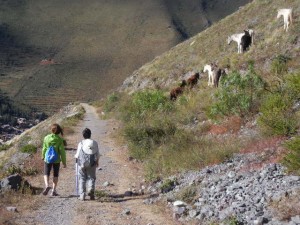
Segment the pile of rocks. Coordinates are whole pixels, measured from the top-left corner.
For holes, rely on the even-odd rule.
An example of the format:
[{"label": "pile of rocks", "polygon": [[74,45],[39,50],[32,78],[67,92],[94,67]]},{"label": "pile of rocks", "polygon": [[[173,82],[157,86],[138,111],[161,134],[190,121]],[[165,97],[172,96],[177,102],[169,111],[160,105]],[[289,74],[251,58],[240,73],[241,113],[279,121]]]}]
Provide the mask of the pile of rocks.
[{"label": "pile of rocks", "polygon": [[7,124],[2,124],[0,121],[0,144],[10,140],[14,138],[16,135],[20,135],[22,133],[26,130],[32,127],[41,122],[41,120],[37,119],[32,119],[18,118],[14,118],[16,119],[16,123],[15,125]]},{"label": "pile of rocks", "polygon": [[[233,218],[241,224],[295,224],[300,224],[300,215],[292,215],[289,221],[281,221],[276,216],[270,205],[272,203],[276,204],[286,200],[286,198],[299,198],[300,188],[300,177],[286,174],[283,166],[279,164],[269,164],[259,169],[250,169],[246,166],[251,160],[257,159],[257,155],[253,153],[249,154],[244,154],[236,155],[232,160],[225,163],[206,168],[200,171],[188,172],[176,177],[177,183],[173,190],[163,195],[170,201],[169,204],[173,210],[175,218],[183,221],[197,220],[201,224],[211,224],[211,222],[217,222],[219,224],[225,221],[233,220]],[[198,194],[193,203],[188,204],[177,199],[178,193],[186,187],[195,186]],[[162,184],[156,184],[157,188]]]}]

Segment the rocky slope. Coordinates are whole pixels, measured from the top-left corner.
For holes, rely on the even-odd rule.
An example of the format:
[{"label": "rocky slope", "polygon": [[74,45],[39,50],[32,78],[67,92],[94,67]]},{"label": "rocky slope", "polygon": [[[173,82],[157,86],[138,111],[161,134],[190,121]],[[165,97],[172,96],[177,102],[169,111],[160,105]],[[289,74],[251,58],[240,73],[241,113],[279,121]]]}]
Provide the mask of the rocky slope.
[{"label": "rocky slope", "polygon": [[[169,202],[169,206],[173,211],[173,217],[187,224],[194,222],[198,224],[209,224],[213,223],[220,224],[229,224],[230,221],[236,221],[236,224],[279,224],[288,224],[293,225],[300,224],[299,200],[300,186],[300,177],[286,174],[283,167],[279,164],[266,164],[259,168],[251,168],[251,162],[257,162],[257,158],[261,157],[261,154],[250,154],[237,155],[232,159],[219,165],[211,166],[199,171],[190,171],[171,178],[176,180],[176,184],[171,191],[161,197],[165,201]],[[180,199],[180,193],[189,189],[194,189],[197,193],[193,201],[187,203]],[[160,183],[155,187],[160,187]]]}]

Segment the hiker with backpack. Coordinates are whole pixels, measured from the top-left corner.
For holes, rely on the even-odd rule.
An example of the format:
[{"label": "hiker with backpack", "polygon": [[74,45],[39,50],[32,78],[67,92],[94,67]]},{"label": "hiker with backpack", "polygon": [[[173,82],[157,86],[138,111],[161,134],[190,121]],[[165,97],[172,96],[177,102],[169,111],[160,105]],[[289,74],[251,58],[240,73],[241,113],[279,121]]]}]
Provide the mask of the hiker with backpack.
[{"label": "hiker with backpack", "polygon": [[91,131],[89,128],[85,128],[82,133],[84,139],[78,144],[77,151],[75,155],[76,161],[78,165],[78,172],[79,182],[79,199],[83,201],[85,200],[86,194],[90,197],[90,200],[94,200],[95,198],[94,194],[95,190],[96,173],[96,169],[99,164],[100,153],[99,152],[98,143],[91,138]]},{"label": "hiker with backpack", "polygon": [[51,129],[51,134],[49,134],[44,138],[42,151],[42,158],[44,161],[44,176],[45,188],[43,192],[42,193],[43,195],[47,195],[51,188],[49,185],[49,181],[50,173],[53,167],[53,180],[51,196],[58,196],[56,189],[57,188],[60,165],[60,162],[62,162],[64,169],[66,166],[66,154],[64,144],[64,139],[60,136],[63,136],[63,131],[60,125],[56,124],[52,124]]}]

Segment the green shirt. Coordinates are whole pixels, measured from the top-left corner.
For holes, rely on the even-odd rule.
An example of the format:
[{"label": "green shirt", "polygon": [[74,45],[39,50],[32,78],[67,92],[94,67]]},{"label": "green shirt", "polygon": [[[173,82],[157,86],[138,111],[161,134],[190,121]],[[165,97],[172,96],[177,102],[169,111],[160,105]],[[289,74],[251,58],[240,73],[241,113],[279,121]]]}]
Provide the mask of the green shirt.
[{"label": "green shirt", "polygon": [[65,166],[66,164],[66,154],[63,142],[63,138],[62,138],[58,135],[51,133],[53,134],[49,134],[45,137],[43,142],[42,157],[46,163],[45,156],[46,152],[49,146],[54,146],[55,150],[56,151],[58,155],[58,159],[54,162],[57,163],[58,163],[62,162]]}]

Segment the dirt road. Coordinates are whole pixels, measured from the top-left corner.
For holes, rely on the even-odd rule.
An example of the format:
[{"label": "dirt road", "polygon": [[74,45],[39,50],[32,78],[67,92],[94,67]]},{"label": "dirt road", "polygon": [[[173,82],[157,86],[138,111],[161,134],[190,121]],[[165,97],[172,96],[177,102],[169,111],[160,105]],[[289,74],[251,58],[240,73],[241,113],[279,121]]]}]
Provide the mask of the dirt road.
[{"label": "dirt road", "polygon": [[[90,224],[113,225],[122,225],[126,224],[135,225],[145,225],[149,224],[158,225],[162,224],[167,225],[176,224],[174,220],[171,218],[170,213],[163,212],[164,207],[160,207],[156,205],[148,205],[144,204],[145,196],[122,198],[117,201],[111,201],[103,202],[87,200],[83,202],[79,200],[74,196],[75,192],[75,164],[74,155],[78,142],[82,139],[81,132],[86,127],[90,128],[92,132],[92,138],[98,142],[102,156],[100,160],[100,169],[97,169],[96,191],[103,190],[113,195],[122,194],[126,191],[134,189],[138,190],[143,183],[143,177],[141,165],[127,160],[126,151],[126,146],[118,146],[115,141],[111,138],[118,128],[118,124],[114,121],[110,120],[101,120],[97,114],[94,107],[84,104],[83,105],[86,111],[84,119],[75,129],[75,133],[66,137],[68,144],[68,149],[74,149],[67,151],[67,168],[61,169],[57,191],[61,195],[57,197],[43,196],[37,196],[43,204],[30,217],[24,218],[19,223],[30,224],[36,224],[51,225],[55,224],[66,225],[81,225]],[[110,182],[108,186],[102,185],[106,182]],[[42,177],[40,177],[40,184],[42,187]]]}]

